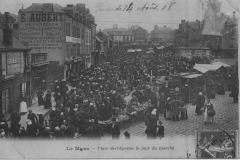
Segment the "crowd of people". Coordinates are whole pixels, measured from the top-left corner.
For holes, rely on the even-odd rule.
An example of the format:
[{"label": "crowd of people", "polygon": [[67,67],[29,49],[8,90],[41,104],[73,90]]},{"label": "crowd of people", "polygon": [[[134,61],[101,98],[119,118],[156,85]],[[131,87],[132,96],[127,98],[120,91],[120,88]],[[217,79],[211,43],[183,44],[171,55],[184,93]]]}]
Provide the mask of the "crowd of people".
[{"label": "crowd of people", "polygon": [[[153,87],[152,75],[161,76],[170,76],[176,73],[191,71],[195,63],[211,63],[207,58],[196,57],[190,60],[186,58],[177,57],[172,53],[167,52],[153,55],[141,54],[135,55],[130,53],[126,53],[126,48],[122,47],[116,47],[111,54],[108,55],[105,63],[98,67],[93,67],[71,74],[67,80],[56,80],[54,86],[55,90],[53,95],[56,105],[52,107],[52,96],[49,90],[45,96],[42,90],[38,90],[38,105],[44,105],[45,109],[51,109],[48,122],[40,112],[36,114],[29,110],[27,121],[27,128],[22,127],[19,123],[21,118],[19,114],[16,110],[11,114],[11,122],[10,129],[4,117],[1,120],[1,137],[28,138],[45,138],[52,139],[75,138],[79,137],[83,138],[100,138],[106,133],[111,134],[113,138],[119,138],[120,134],[120,124],[121,120],[126,119],[129,123],[135,117],[140,117],[145,121],[146,127],[145,133],[151,137],[164,137],[164,124],[159,120],[159,116],[172,119],[173,121],[177,121],[183,118],[187,119],[187,114],[186,110],[179,116],[180,108],[184,109],[184,105],[194,100],[196,107],[196,114],[206,114],[205,122],[211,121],[210,117],[212,117],[213,113],[209,116],[207,110],[213,111],[210,101],[205,104],[205,98],[203,94],[203,88],[197,86],[196,82],[192,81],[187,81],[183,87],[176,83],[166,82],[158,85],[157,89]],[[125,132],[125,137],[130,137],[129,133]],[[124,97],[129,96],[132,97],[128,100]]]}]

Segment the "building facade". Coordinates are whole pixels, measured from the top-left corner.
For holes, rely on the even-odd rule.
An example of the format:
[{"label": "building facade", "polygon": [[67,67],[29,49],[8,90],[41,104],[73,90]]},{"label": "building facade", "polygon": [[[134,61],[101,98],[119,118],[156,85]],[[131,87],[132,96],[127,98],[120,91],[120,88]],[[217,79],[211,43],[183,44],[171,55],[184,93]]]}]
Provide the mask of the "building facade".
[{"label": "building facade", "polygon": [[222,37],[222,45],[220,42],[222,50],[221,55],[219,55],[219,57],[224,58],[238,58],[238,20],[235,16],[235,12],[233,12],[233,17],[229,18],[226,22],[224,26]]},{"label": "building facade", "polygon": [[134,43],[141,45],[143,45],[147,44],[147,31],[138,25],[135,25],[131,27],[131,31],[133,32],[134,38]]},{"label": "building facade", "polygon": [[[180,25],[179,23],[179,28],[174,31],[174,47],[175,53],[181,55],[181,56],[186,55],[187,55],[187,57],[197,56],[198,54],[201,58],[201,56],[205,56],[213,58],[215,58],[218,53],[220,52],[219,49],[221,42],[221,36],[217,35],[203,35],[202,32],[204,26],[204,22],[198,20],[190,22],[183,20],[182,20]],[[191,52],[191,56],[190,56],[190,52]],[[184,48],[186,49],[181,49]]]},{"label": "building facade", "polygon": [[19,12],[19,40],[24,43],[27,43],[30,48],[32,48],[32,54],[39,54],[39,53],[47,55],[47,61],[54,62],[52,68],[58,63],[59,66],[62,70],[60,74],[61,78],[51,76],[50,80],[52,84],[56,80],[60,80],[62,77],[68,79],[71,74],[78,74],[79,71],[91,66],[91,56],[92,48],[91,43],[95,41],[93,36],[91,36],[92,30],[92,26],[96,26],[94,21],[95,21],[88,8],[85,8],[85,4],[78,4],[74,5],[70,4],[65,7],[52,3],[33,3],[31,6],[25,9],[21,9]]},{"label": "building facade", "polygon": [[107,32],[113,41],[113,46],[119,46],[128,44],[132,44],[134,41],[134,36],[131,30],[130,30],[123,28],[118,28],[118,26],[119,25],[115,24],[114,23],[113,28],[107,28],[103,30],[103,32]]},{"label": "building facade", "polygon": [[10,117],[10,113],[15,109],[19,111],[21,99],[25,99],[29,107],[31,104],[30,92],[31,88],[30,83],[30,69],[29,65],[30,61],[30,49],[13,37],[13,31],[12,27],[9,22],[9,14],[7,11],[5,14],[5,23],[3,28],[0,32],[0,68],[1,72],[0,77],[0,109],[0,116],[4,115],[8,120]]},{"label": "building facade", "polygon": [[158,27],[158,25],[155,25],[153,30],[151,32],[151,40],[152,44],[157,45],[165,45],[167,43],[172,43],[174,39],[174,30],[170,28],[165,26],[163,27]]},{"label": "building facade", "polygon": [[[103,45],[103,47],[101,47],[101,51],[103,48],[103,50],[104,51],[100,52],[100,57],[99,59],[100,63],[103,63],[106,57],[110,54],[113,47],[113,42],[111,38],[108,34],[107,32],[103,32],[102,33],[101,28],[97,34],[97,36],[100,40],[101,42],[102,40],[102,43],[98,42],[100,43],[97,43]],[[100,46],[99,45],[95,47],[97,47],[96,50],[99,50]]]}]

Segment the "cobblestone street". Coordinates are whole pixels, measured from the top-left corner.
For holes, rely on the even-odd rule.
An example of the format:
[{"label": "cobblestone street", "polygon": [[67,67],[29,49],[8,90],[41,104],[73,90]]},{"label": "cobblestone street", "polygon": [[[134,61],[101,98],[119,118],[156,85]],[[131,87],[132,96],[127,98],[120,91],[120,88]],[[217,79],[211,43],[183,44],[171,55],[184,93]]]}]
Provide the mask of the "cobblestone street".
[{"label": "cobblestone street", "polygon": [[[161,114],[161,120],[165,127],[165,137],[169,138],[170,137],[185,137],[194,136],[196,130],[222,129],[225,130],[237,130],[239,129],[238,124],[239,119],[238,112],[238,105],[237,103],[233,103],[233,101],[231,97],[229,97],[230,92],[226,92],[226,94],[224,95],[216,95],[216,98],[211,100],[212,104],[213,103],[216,114],[214,117],[214,122],[211,124],[204,125],[203,121],[204,115],[195,115],[195,108],[196,107],[191,104],[187,104],[188,119],[186,120],[182,120],[174,122],[171,120],[165,120]],[[121,136],[125,136],[122,134],[126,131],[129,131],[131,133],[131,137],[138,137],[145,138],[147,137],[145,133],[144,132],[146,127],[143,121],[142,122],[138,122],[134,124],[131,124],[129,128],[123,129],[121,132]]]}]

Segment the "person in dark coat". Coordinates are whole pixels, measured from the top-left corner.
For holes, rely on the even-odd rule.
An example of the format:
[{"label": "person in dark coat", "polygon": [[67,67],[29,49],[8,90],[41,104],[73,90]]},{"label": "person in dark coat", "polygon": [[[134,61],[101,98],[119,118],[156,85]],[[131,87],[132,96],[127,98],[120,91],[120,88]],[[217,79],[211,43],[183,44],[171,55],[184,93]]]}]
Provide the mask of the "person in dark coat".
[{"label": "person in dark coat", "polygon": [[20,115],[16,110],[15,108],[14,108],[12,113],[10,117],[11,123],[10,130],[13,134],[14,137],[20,135],[18,134],[19,132],[18,131],[20,127],[20,124],[19,123],[21,119]]},{"label": "person in dark coat", "polygon": [[234,84],[236,85],[234,85],[232,90],[233,98],[234,103],[237,103],[238,102],[239,88],[237,83]]},{"label": "person in dark coat", "polygon": [[190,101],[190,88],[187,83],[186,85],[185,83],[184,89],[183,87],[184,99],[185,103],[189,103]]},{"label": "person in dark coat", "polygon": [[120,127],[118,123],[116,122],[116,118],[112,118],[111,130],[112,138],[113,139],[118,139],[120,135]]},{"label": "person in dark coat", "polygon": [[178,100],[174,100],[170,102],[172,113],[172,120],[175,121],[179,121],[179,107],[181,106],[181,102]]},{"label": "person in dark coat", "polygon": [[196,107],[195,114],[200,115],[202,114],[202,110],[201,110],[204,106],[205,102],[205,98],[202,94],[202,92],[199,92],[199,96],[198,94],[195,100],[196,102]]},{"label": "person in dark coat", "polygon": [[158,110],[155,108],[154,108],[148,118],[148,122],[147,127],[145,131],[145,132],[149,138],[156,138],[157,130],[157,122],[159,117],[158,116]]},{"label": "person in dark coat", "polygon": [[31,120],[27,119],[26,124],[27,122],[27,134],[28,138],[35,138],[37,133],[37,129],[35,125],[33,124]]},{"label": "person in dark coat", "polygon": [[43,113],[38,112],[40,113],[37,113],[38,119],[39,120],[39,124],[43,126],[44,124],[44,118],[42,114]]},{"label": "person in dark coat", "polygon": [[37,91],[38,102],[38,106],[40,106],[44,104],[43,97],[44,94],[42,90],[40,88],[38,92]]},{"label": "person in dark coat", "polygon": [[45,102],[44,105],[44,109],[48,109],[52,107],[51,98],[51,94],[49,90],[45,96],[45,100],[44,98]]},{"label": "person in dark coat", "polygon": [[28,113],[27,119],[31,120],[33,125],[37,124],[35,123],[38,122],[38,118],[35,113],[32,112],[32,110],[29,110],[29,115]]},{"label": "person in dark coat", "polygon": [[170,110],[171,112],[171,107],[170,102],[172,101],[170,97],[168,97],[166,101],[164,113],[164,118],[166,118],[166,119],[170,118],[169,115]]},{"label": "person in dark coat", "polygon": [[49,116],[51,121],[55,121],[57,117],[57,115],[56,108],[54,106],[50,112],[50,115]]}]

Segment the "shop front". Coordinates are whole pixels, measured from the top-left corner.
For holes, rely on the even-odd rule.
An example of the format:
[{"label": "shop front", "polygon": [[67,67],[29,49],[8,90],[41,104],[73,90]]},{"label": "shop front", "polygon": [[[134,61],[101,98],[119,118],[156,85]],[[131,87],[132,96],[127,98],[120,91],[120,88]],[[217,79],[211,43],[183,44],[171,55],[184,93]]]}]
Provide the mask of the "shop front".
[{"label": "shop front", "polygon": [[86,68],[90,68],[91,66],[91,55],[87,55],[85,59],[85,62]]},{"label": "shop front", "polygon": [[82,58],[79,58],[78,61],[78,71],[79,73],[85,70],[85,60],[82,56]]},{"label": "shop front", "polygon": [[65,64],[65,76],[66,80],[68,80],[73,71],[72,72],[73,68],[72,70],[73,66],[73,60],[69,60],[71,61],[66,61]]},{"label": "shop front", "polygon": [[42,89],[40,90],[44,91],[49,90],[48,86],[46,85],[47,83],[47,75],[46,71],[48,67],[49,62],[47,60],[47,53],[35,53],[31,55],[32,62],[31,65],[31,95],[33,100],[37,95],[38,90]]},{"label": "shop front", "polygon": [[12,48],[11,50],[4,50],[0,51],[1,67],[0,65],[1,70],[0,81],[0,116],[4,115],[8,120],[14,108],[15,109],[19,112],[20,104],[21,100],[23,100],[23,97],[26,102],[28,107],[31,106],[31,100],[29,80],[30,76],[30,70],[27,63],[28,61],[28,53],[29,49],[24,50],[26,49],[21,50]]},{"label": "shop front", "polygon": [[29,79],[29,74],[21,74],[17,75],[11,75],[7,76],[3,79],[1,79],[0,84],[0,102],[1,108],[0,113],[1,117],[3,114],[8,120],[10,117],[10,115],[15,107],[18,112],[20,108],[20,102],[24,99],[26,102],[28,107],[30,107],[32,105],[31,101]]}]

